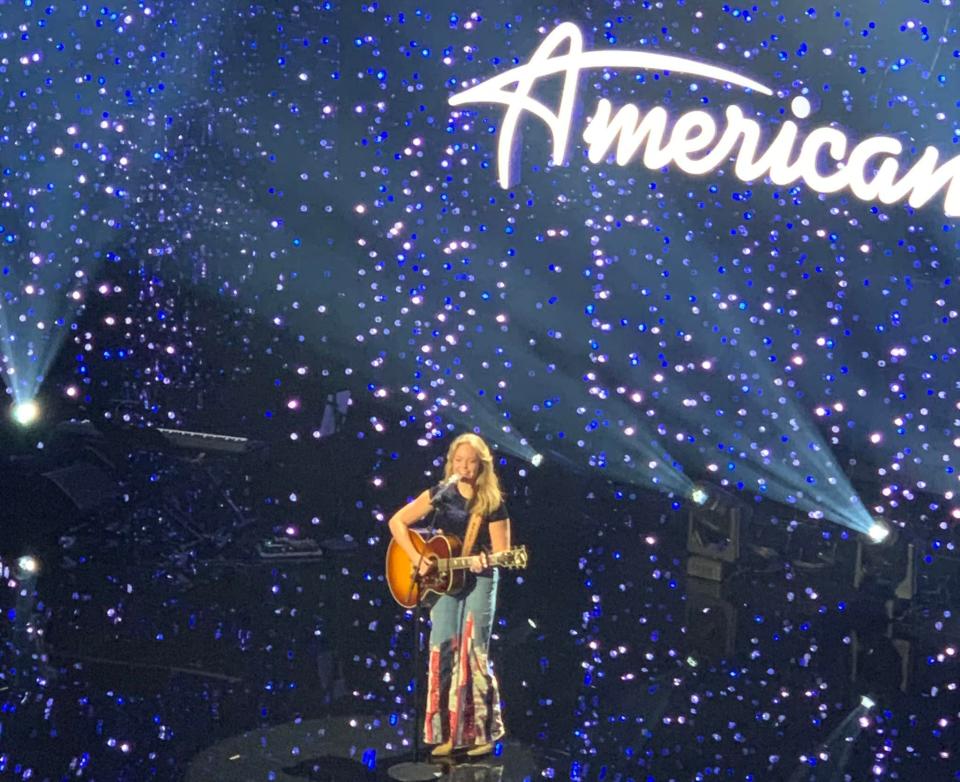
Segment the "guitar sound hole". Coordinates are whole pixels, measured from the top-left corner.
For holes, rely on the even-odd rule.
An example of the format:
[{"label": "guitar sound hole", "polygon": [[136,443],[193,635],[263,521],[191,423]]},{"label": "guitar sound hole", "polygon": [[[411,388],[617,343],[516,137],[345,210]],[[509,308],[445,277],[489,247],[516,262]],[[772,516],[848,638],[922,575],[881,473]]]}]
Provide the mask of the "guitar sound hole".
[{"label": "guitar sound hole", "polygon": [[[421,588],[426,589],[432,589],[437,587],[440,581],[440,577],[435,560],[433,560],[431,569],[427,573],[420,577]],[[416,574],[416,570],[414,569],[414,575]]]}]

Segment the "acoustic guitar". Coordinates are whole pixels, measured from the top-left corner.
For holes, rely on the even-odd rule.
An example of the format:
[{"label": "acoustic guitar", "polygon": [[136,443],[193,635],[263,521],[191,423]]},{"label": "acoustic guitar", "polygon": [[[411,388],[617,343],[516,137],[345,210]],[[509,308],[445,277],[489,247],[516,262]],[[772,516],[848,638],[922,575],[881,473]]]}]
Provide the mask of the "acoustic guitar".
[{"label": "acoustic guitar", "polygon": [[[451,534],[438,534],[427,540],[414,530],[409,529],[410,538],[417,551],[434,565],[430,571],[418,580],[416,576],[417,566],[395,540],[391,540],[386,553],[386,578],[393,598],[404,608],[414,608],[420,600],[421,593],[446,594],[456,594],[465,584],[465,571],[469,569],[472,563],[479,561],[479,555],[459,556],[462,546],[461,538]],[[487,555],[488,565],[511,569],[521,569],[527,567],[528,557],[526,546],[518,546],[505,551]]]}]

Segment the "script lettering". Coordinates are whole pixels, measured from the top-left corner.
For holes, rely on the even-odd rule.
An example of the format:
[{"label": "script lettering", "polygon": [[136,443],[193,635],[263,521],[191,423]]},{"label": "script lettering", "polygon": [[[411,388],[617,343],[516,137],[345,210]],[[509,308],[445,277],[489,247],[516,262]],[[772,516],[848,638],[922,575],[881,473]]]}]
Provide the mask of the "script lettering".
[{"label": "script lettering", "polygon": [[[607,159],[613,149],[616,165],[626,166],[639,157],[645,167],[656,171],[672,164],[691,175],[705,175],[723,166],[733,156],[733,175],[747,183],[767,178],[781,187],[802,180],[812,191],[828,194],[847,189],[860,200],[892,204],[906,199],[911,207],[920,208],[944,190],[944,213],[949,217],[960,217],[960,155],[940,163],[940,152],[931,146],[899,179],[902,145],[895,137],[873,136],[853,146],[842,130],[829,126],[814,128],[802,139],[800,126],[792,119],[785,119],[764,149],[761,125],[735,104],[726,107],[722,131],[711,115],[699,109],[681,114],[673,123],[665,106],[654,106],[644,112],[631,102],[616,110],[607,98],[600,99],[582,134],[590,161],[598,165]],[[506,106],[498,137],[497,158],[498,181],[505,190],[513,184],[512,162],[516,133],[525,112],[545,123],[552,137],[552,163],[560,166],[566,161],[580,72],[593,69],[626,69],[653,70],[717,81],[767,96],[774,93],[763,84],[735,72],[692,59],[644,51],[614,50],[583,51],[583,35],[575,24],[566,21],[549,33],[526,65],[517,66],[449,97],[451,106],[492,103]],[[556,112],[530,95],[539,79],[560,74],[564,82]],[[789,105],[796,120],[806,120],[812,110],[808,99],[797,95]]]}]

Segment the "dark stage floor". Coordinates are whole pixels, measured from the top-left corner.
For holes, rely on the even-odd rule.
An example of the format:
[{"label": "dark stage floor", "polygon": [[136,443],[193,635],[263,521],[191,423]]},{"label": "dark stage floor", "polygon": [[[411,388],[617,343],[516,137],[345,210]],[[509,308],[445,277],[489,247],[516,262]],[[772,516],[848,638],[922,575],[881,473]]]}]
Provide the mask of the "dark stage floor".
[{"label": "dark stage floor", "polygon": [[[746,543],[741,561],[723,585],[685,576],[685,517],[652,498],[629,506],[590,499],[562,511],[580,518],[561,539],[546,519],[516,500],[518,535],[534,552],[529,571],[505,575],[494,655],[503,688],[509,737],[492,759],[438,766],[438,773],[457,780],[781,780],[952,779],[958,777],[958,625],[943,586],[926,564],[912,601],[889,600],[891,586],[870,577],[853,589],[856,543],[849,539],[829,548],[798,545],[799,533],[784,538],[787,551]],[[249,527],[219,551],[163,549],[164,520],[154,519],[135,529],[80,527],[50,556],[38,583],[10,577],[2,594],[7,636],[2,650],[0,778],[31,780],[384,780],[391,765],[411,758],[411,621],[392,603],[382,578],[383,528],[329,540],[314,561],[265,561],[257,556],[258,531]]]}]

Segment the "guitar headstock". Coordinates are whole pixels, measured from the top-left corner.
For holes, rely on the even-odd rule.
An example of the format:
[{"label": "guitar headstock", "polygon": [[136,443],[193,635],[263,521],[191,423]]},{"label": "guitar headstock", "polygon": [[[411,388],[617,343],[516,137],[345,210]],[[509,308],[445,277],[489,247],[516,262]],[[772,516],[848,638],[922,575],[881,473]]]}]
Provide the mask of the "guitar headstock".
[{"label": "guitar headstock", "polygon": [[523,546],[515,547],[507,551],[501,552],[495,555],[496,564],[501,567],[509,569],[523,569],[527,567],[528,561],[528,553],[527,548],[524,544]]}]

